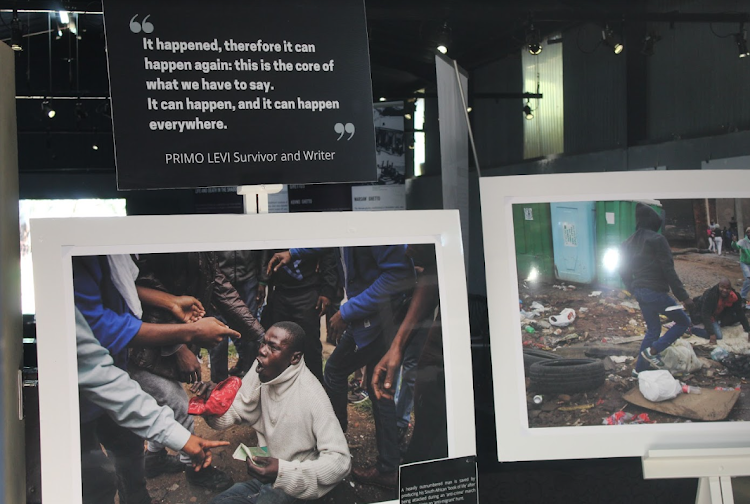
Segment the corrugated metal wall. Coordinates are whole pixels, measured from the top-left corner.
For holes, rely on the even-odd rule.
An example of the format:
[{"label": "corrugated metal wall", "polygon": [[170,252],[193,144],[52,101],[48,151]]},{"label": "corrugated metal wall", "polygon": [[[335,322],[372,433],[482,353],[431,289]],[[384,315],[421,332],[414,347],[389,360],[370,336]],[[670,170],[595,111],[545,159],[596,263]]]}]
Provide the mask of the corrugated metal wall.
[{"label": "corrugated metal wall", "polygon": [[[648,135],[650,140],[659,141],[724,133],[739,130],[750,129],[750,58],[739,58],[737,47],[731,35],[738,32],[738,24],[726,24],[685,23],[676,25],[671,30],[668,24],[650,24],[649,29],[655,29],[663,39],[655,46],[655,53],[648,61]],[[674,0],[659,2],[658,9],[668,12],[679,8],[683,12],[750,12],[750,1],[679,2]],[[719,39],[712,31],[716,34],[728,37]]]},{"label": "corrugated metal wall", "polygon": [[601,44],[601,28],[588,24],[563,34],[565,109],[565,154],[574,154],[626,147],[627,131],[626,59],[624,54],[616,55],[611,50]]},{"label": "corrugated metal wall", "polygon": [[[471,119],[480,166],[486,167],[505,165],[523,159],[523,122],[522,107],[517,99],[474,99]],[[484,93],[501,92],[516,93],[521,92],[522,78],[520,57],[512,57],[483,66],[472,73],[470,80],[470,89],[472,93]]]},{"label": "corrugated metal wall", "polygon": [[[543,51],[537,55],[530,54],[525,48],[521,49],[524,92],[544,94],[542,99],[533,99],[527,102],[533,111],[533,119],[524,119],[524,158],[528,159],[563,153],[564,149],[564,116],[563,55],[562,44],[554,44],[550,45],[545,41]],[[523,107],[526,102],[522,101],[519,107]]]}]

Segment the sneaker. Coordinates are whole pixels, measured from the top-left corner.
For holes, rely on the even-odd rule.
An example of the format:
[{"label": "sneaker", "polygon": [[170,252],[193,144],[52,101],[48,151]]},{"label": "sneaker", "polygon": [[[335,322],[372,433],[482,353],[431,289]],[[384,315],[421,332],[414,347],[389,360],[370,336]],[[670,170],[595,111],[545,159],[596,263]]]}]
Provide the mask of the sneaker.
[{"label": "sneaker", "polygon": [[631,372],[631,376],[634,378],[638,378],[639,374],[639,372],[634,369]]},{"label": "sneaker", "polygon": [[153,452],[147,451],[145,458],[145,474],[146,478],[153,478],[162,474],[169,473],[177,473],[181,472],[185,469],[186,465],[180,461],[178,456],[167,454],[166,450],[163,449],[157,452]]},{"label": "sneaker", "polygon": [[655,355],[651,354],[650,348],[646,348],[641,354],[645,359],[649,361],[651,367],[658,370],[665,369],[665,365],[661,358],[657,354]]},{"label": "sneaker", "polygon": [[211,466],[196,472],[191,468],[185,472],[187,481],[192,485],[202,487],[215,492],[221,492],[231,487],[234,483],[233,479],[226,473],[213,466]]},{"label": "sneaker", "polygon": [[347,397],[349,403],[354,404],[358,404],[366,401],[369,397],[368,393],[364,390],[360,389],[348,393]]}]

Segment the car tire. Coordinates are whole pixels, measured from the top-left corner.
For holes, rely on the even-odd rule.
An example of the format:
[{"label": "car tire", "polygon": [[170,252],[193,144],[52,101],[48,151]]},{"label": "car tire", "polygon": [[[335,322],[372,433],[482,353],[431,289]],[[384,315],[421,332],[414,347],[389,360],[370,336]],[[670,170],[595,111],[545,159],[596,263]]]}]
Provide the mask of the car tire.
[{"label": "car tire", "polygon": [[552,352],[536,349],[524,348],[523,352],[524,370],[528,373],[530,366],[535,363],[547,361],[553,359],[560,359],[560,356]]},{"label": "car tire", "polygon": [[605,369],[602,361],[597,359],[550,359],[532,364],[529,370],[529,376],[531,383],[531,388],[535,391],[549,393],[574,393],[583,392],[595,389],[602,385],[605,379]]}]

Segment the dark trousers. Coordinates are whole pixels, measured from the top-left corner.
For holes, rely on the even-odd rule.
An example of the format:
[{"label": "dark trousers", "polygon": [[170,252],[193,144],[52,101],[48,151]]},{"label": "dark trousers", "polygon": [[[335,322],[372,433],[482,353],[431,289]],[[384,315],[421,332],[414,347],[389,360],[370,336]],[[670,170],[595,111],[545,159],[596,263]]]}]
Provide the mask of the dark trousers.
[{"label": "dark trousers", "polygon": [[348,425],[347,397],[348,387],[348,376],[360,367],[367,366],[367,389],[371,400],[375,426],[378,455],[376,466],[380,472],[387,473],[397,470],[400,460],[397,431],[395,402],[391,399],[375,399],[375,395],[369,378],[372,374],[372,370],[385,353],[387,349],[385,340],[382,334],[364,348],[358,348],[349,331],[345,331],[340,341],[327,361],[324,376],[324,386],[343,431],[346,432]]},{"label": "dark trousers", "polygon": [[[639,356],[634,369],[638,372],[650,369],[650,365],[640,353],[647,348],[653,347],[658,354],[663,351],[686,332],[690,325],[690,319],[684,310],[665,311],[669,307],[678,304],[669,294],[652,290],[647,288],[635,288],[633,293],[639,304],[647,330],[639,350]],[[676,323],[661,337],[661,328],[660,313]]]},{"label": "dark trousers", "polygon": [[448,457],[447,420],[444,363],[441,324],[439,316],[429,331],[417,365],[417,372],[414,396],[414,430],[404,458],[405,463],[444,458]]},{"label": "dark trousers", "polygon": [[[95,420],[81,424],[81,454],[83,497],[83,504],[108,504],[114,502],[115,489],[119,494],[119,503],[124,504],[150,504],[151,500],[146,485],[144,463],[144,441],[130,431],[117,425],[108,415],[104,414]],[[102,445],[106,450],[106,457],[101,449]]]},{"label": "dark trousers", "polygon": [[267,306],[264,308],[261,321],[263,326],[267,331],[274,323],[285,321],[294,322],[301,326],[305,333],[305,340],[304,359],[308,368],[316,377],[319,381],[323,382],[322,360],[322,345],[320,339],[320,318],[316,309],[318,297],[318,291],[314,288],[292,289],[284,289],[276,286],[269,296]]}]

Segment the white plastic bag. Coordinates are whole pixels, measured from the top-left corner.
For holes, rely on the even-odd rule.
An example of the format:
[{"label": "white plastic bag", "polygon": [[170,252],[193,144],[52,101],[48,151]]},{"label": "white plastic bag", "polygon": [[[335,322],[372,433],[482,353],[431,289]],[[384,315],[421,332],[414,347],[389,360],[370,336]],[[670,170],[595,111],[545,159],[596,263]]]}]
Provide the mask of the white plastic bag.
[{"label": "white plastic bag", "polygon": [[644,371],[638,374],[639,389],[642,395],[648,400],[654,402],[658,402],[673,399],[683,391],[680,382],[673,377],[669,371],[665,370],[654,370],[652,371]]},{"label": "white plastic bag", "polygon": [[565,327],[574,321],[576,317],[576,311],[570,308],[566,308],[558,315],[549,317],[549,321],[553,326],[560,327]]},{"label": "white plastic bag", "polygon": [[667,369],[674,374],[687,373],[691,373],[697,371],[702,368],[703,364],[695,353],[691,344],[683,339],[678,340],[669,347],[659,354]]}]

